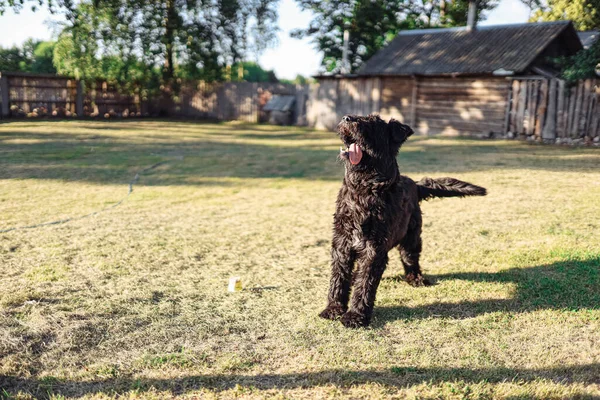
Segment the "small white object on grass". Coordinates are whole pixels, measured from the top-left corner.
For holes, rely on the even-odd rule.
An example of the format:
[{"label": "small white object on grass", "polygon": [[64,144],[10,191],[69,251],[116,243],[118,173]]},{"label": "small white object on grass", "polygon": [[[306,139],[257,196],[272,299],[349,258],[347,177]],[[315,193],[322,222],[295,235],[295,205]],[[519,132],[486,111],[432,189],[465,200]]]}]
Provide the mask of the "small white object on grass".
[{"label": "small white object on grass", "polygon": [[240,277],[231,277],[229,280],[228,292],[237,292],[242,290],[242,282]]}]

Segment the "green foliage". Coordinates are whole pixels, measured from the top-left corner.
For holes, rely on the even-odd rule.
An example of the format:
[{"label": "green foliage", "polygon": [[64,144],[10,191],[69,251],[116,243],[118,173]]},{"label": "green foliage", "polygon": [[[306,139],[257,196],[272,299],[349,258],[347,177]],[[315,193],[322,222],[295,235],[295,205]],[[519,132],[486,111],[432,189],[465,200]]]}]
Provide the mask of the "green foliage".
[{"label": "green foliage", "polygon": [[[400,30],[458,26],[466,24],[468,5],[468,0],[413,0],[409,2],[398,0],[354,0],[350,1],[336,0],[332,1],[296,0],[301,9],[311,11],[314,17],[307,29],[302,29],[292,32],[293,38],[312,37],[317,48],[324,53],[322,64],[326,72],[339,72],[342,68],[343,36],[344,29],[349,31],[349,59],[351,73],[355,71],[378,50],[391,41]],[[478,20],[484,19],[485,11],[493,9],[497,4],[498,0],[479,0],[478,5]]]},{"label": "green foliage", "polygon": [[13,47],[9,48],[0,48],[0,71],[20,71],[21,67],[26,59],[21,49],[17,47]]},{"label": "green foliage", "polygon": [[53,57],[55,42],[49,41],[41,41],[43,42],[38,42],[33,51],[32,62],[29,67],[29,71],[35,73],[56,73],[56,70],[53,64]]},{"label": "green foliage", "polygon": [[290,84],[304,85],[309,84],[314,82],[314,79],[310,78],[311,77],[306,77],[300,74],[298,74],[293,80],[285,79],[281,79],[280,82]]},{"label": "green foliage", "polygon": [[581,79],[592,78],[597,76],[597,72],[600,68],[600,40],[597,40],[590,48],[579,51],[578,53],[571,57],[559,59],[559,64],[562,68],[562,77],[567,81],[571,83]]},{"label": "green foliage", "polygon": [[261,66],[254,62],[243,62],[234,64],[231,69],[231,80],[234,81],[261,82],[272,82],[274,83],[279,82],[273,70],[264,70]]},{"label": "green foliage", "polygon": [[[126,91],[142,86],[154,90],[161,90],[169,95],[177,90],[178,78],[213,80],[223,80],[226,66],[239,62],[249,54],[258,54],[274,42],[277,29],[277,0],[227,0],[211,1],[189,0],[82,0],[76,3],[66,0],[52,1],[0,0],[0,13],[9,7],[17,11],[26,5],[46,6],[53,10],[60,8],[66,10],[67,20],[54,48],[45,43],[36,54],[39,59],[32,66],[33,71],[47,70],[49,66],[61,73],[89,81],[104,79]],[[10,48],[1,62],[11,67],[18,66],[23,60],[22,53]],[[253,76],[261,71],[251,68],[249,79],[263,79]],[[49,62],[48,54],[52,54],[54,65]],[[273,73],[267,80],[276,80]]]},{"label": "green foliage", "polygon": [[547,0],[547,5],[542,4],[535,6],[533,15],[530,21],[548,21],[571,20],[577,29],[582,31],[600,29],[600,0]]},{"label": "green foliage", "polygon": [[129,30],[117,22],[109,9],[95,7],[89,2],[81,2],[71,16],[71,20],[59,36],[53,54],[54,64],[59,74],[73,76],[90,84],[99,78],[119,87],[124,92],[133,92],[140,87],[144,87],[146,92],[158,91],[160,70],[157,65],[148,65],[143,53],[141,58],[136,54],[135,38],[128,40],[125,34]]},{"label": "green foliage", "polygon": [[43,73],[56,73],[53,63],[53,54],[54,42],[43,42],[29,39],[20,47],[15,46],[6,49],[0,48],[0,71],[22,72]]},{"label": "green foliage", "polygon": [[[548,0],[546,5],[542,4],[538,4],[530,21],[547,21],[570,20],[572,21],[576,29],[583,31],[600,29],[600,0]],[[557,60],[562,72],[562,77],[569,82],[574,82],[580,79],[592,78],[596,76],[596,70],[600,64],[600,41],[596,41],[589,49],[585,49],[580,51],[572,57],[564,57]]]}]

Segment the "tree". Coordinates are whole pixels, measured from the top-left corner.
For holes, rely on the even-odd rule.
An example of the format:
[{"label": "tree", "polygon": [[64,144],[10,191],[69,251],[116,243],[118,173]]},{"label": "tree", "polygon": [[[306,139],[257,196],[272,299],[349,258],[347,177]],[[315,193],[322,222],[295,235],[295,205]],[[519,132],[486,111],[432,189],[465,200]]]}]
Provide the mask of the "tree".
[{"label": "tree", "polygon": [[[466,25],[468,0],[360,0],[342,1],[296,0],[302,10],[311,10],[314,16],[308,28],[294,31],[292,37],[312,37],[317,48],[324,53],[322,64],[327,72],[340,72],[342,66],[343,40],[344,31],[349,30],[349,58],[351,73],[355,71],[378,50],[391,41],[400,30],[411,29],[444,27]],[[497,6],[497,0],[478,0],[478,19],[485,19],[485,12]]]},{"label": "tree", "polygon": [[293,80],[285,79],[281,79],[280,82],[290,84],[300,85],[304,85],[309,84],[314,82],[314,79],[310,78],[311,77],[306,77],[300,74],[297,74],[295,78]]},{"label": "tree", "polygon": [[0,71],[9,71],[11,72],[20,71],[23,64],[26,63],[26,58],[21,49],[15,46],[9,48],[0,48]]},{"label": "tree", "polygon": [[[270,82],[275,83],[279,82],[273,70],[267,70],[263,69],[260,65],[255,62],[250,62],[246,61],[246,62],[237,63],[233,65],[231,69],[232,73],[231,80],[236,81],[259,82]],[[241,78],[239,72],[243,72]]]},{"label": "tree", "polygon": [[215,80],[222,79],[224,67],[242,61],[249,53],[258,54],[276,40],[277,0],[28,0],[0,0],[0,13],[10,7],[17,11],[28,5],[49,7],[52,12],[64,8],[68,21],[59,37],[54,53],[56,67],[61,73],[87,79],[92,78],[135,79],[147,82],[155,82],[168,92],[176,86],[178,76]]},{"label": "tree", "polygon": [[59,61],[62,70],[72,69],[74,74],[81,76],[98,76],[99,70],[94,60],[102,58],[117,58],[122,61],[117,70],[131,72],[132,67],[141,62],[145,70],[142,74],[145,81],[154,80],[155,71],[160,70],[160,85],[170,91],[178,76],[211,79],[221,79],[223,67],[241,61],[249,50],[260,52],[274,40],[277,14],[275,10],[276,0],[216,0],[212,1],[190,0],[82,0],[69,14],[69,21],[59,40],[61,56],[67,57],[65,61]]},{"label": "tree", "polygon": [[577,29],[583,31],[600,29],[600,0],[547,0],[547,4],[534,4],[533,15],[531,18],[531,22],[546,21],[571,20]]},{"label": "tree", "polygon": [[42,42],[29,39],[20,47],[14,47],[6,49],[0,48],[0,71],[44,73],[56,73],[53,63],[53,54],[54,42]]},{"label": "tree", "polygon": [[[531,19],[531,22],[544,21],[571,20],[576,29],[583,31],[600,29],[600,0],[547,0],[547,4],[536,4],[536,8]],[[598,65],[600,65],[600,40],[597,40],[589,49],[583,49],[576,54],[570,57],[564,57],[557,60],[558,64],[561,68],[561,74],[564,79],[571,83],[581,79],[596,77],[596,70]]]},{"label": "tree", "polygon": [[55,42],[51,41],[36,41],[29,39],[23,45],[24,51],[28,59],[27,64],[20,69],[27,72],[38,73],[55,74],[56,70],[53,64],[53,57]]},{"label": "tree", "polygon": [[12,9],[16,12],[19,12],[24,6],[28,5],[35,11],[39,7],[44,5],[48,7],[51,12],[55,12],[60,8],[65,8],[69,10],[74,8],[75,2],[71,0],[6,0],[0,0],[0,16],[8,9]]},{"label": "tree", "polygon": [[597,71],[600,66],[600,40],[598,40],[588,49],[582,50],[573,56],[559,60],[559,64],[562,68],[562,77],[570,83],[576,82],[577,80],[596,77]]}]

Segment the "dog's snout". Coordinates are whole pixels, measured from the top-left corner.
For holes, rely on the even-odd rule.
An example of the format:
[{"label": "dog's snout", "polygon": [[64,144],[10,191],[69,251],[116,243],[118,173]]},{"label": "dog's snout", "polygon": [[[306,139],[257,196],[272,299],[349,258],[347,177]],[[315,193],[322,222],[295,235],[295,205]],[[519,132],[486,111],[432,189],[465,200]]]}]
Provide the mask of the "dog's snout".
[{"label": "dog's snout", "polygon": [[348,115],[346,115],[342,117],[342,120],[345,122],[353,122],[357,119],[355,117]]}]

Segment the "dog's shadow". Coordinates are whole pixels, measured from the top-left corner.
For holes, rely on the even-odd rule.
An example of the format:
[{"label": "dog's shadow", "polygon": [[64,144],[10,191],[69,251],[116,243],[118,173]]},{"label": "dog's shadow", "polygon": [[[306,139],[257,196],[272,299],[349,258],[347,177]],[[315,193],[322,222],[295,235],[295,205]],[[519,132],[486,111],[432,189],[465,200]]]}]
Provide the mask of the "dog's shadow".
[{"label": "dog's shadow", "polygon": [[[375,307],[375,324],[382,324],[393,320],[436,317],[447,318],[469,318],[492,312],[525,312],[543,309],[556,309],[575,310],[600,308],[600,257],[586,259],[577,259],[527,268],[515,268],[495,273],[456,273],[428,276],[436,285],[443,285],[445,281],[458,280],[468,280],[476,282],[515,283],[515,295],[509,299],[491,299],[453,303],[433,303],[418,307],[391,306]],[[394,275],[383,279],[396,281],[404,279]]]}]

